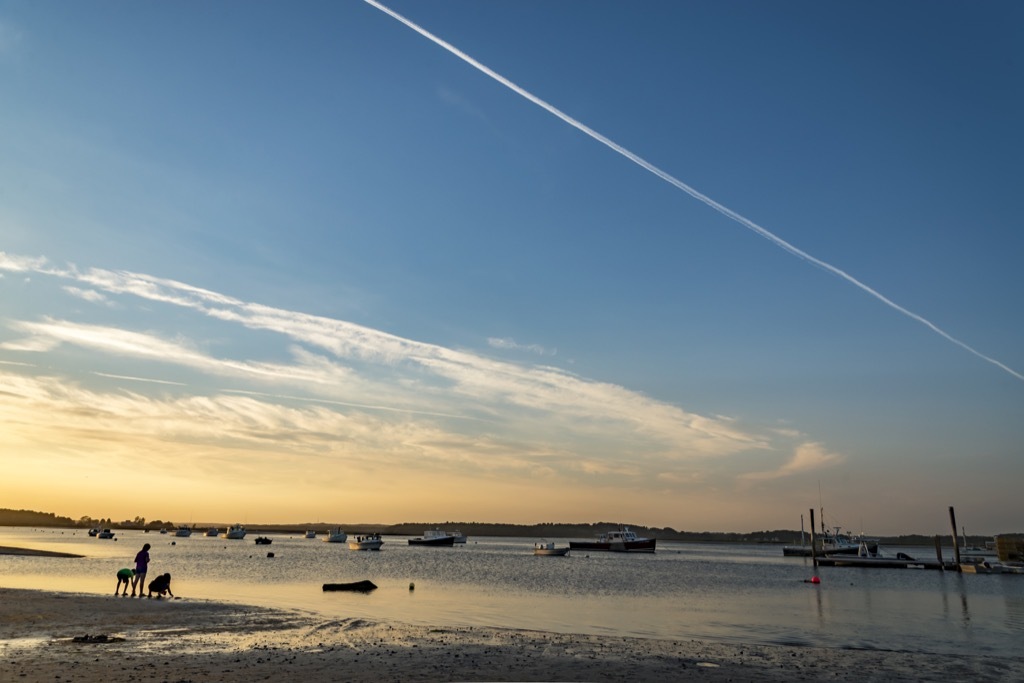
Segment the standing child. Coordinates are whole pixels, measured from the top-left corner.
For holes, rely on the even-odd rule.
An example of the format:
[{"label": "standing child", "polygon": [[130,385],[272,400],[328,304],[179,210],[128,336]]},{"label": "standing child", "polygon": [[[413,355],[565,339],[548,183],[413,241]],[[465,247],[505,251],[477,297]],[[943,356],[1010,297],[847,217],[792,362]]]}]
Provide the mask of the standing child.
[{"label": "standing child", "polygon": [[115,597],[121,589],[123,583],[124,588],[121,595],[127,595],[127,591],[130,583],[135,575],[135,570],[128,568],[122,568],[116,574],[118,582],[114,593]]},{"label": "standing child", "polygon": [[135,557],[135,574],[132,580],[132,597],[135,597],[136,585],[139,589],[139,599],[143,596],[145,584],[144,582],[150,558],[149,554],[150,544],[146,543]]}]

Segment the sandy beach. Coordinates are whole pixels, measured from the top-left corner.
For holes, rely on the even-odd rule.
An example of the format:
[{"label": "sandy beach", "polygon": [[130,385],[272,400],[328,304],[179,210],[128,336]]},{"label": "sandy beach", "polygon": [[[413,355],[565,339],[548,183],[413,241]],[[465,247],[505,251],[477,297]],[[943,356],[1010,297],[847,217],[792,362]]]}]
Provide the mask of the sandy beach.
[{"label": "sandy beach", "polygon": [[767,681],[923,681],[956,680],[987,681],[1024,680],[1024,660],[916,653],[728,644],[691,640],[673,641],[480,628],[431,628],[353,619],[329,620],[310,613],[186,599],[160,600],[0,588],[0,681],[169,682],[282,680],[323,681],[601,681],[636,680]]}]

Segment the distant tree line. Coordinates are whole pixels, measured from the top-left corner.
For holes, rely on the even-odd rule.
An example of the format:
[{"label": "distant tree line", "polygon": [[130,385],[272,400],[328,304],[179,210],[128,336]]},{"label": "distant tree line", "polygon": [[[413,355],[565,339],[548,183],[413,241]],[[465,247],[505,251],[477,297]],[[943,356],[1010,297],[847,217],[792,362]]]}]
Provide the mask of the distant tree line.
[{"label": "distant tree line", "polygon": [[[670,527],[659,528],[635,524],[622,525],[614,522],[576,523],[544,523],[531,525],[471,522],[444,521],[440,522],[407,522],[391,525],[364,524],[350,525],[333,523],[279,524],[249,525],[252,531],[302,534],[306,530],[324,531],[340,526],[351,534],[378,533],[396,535],[420,535],[427,529],[436,528],[459,531],[469,536],[552,538],[591,538],[604,532],[627,526],[639,535],[661,540],[704,543],[751,543],[796,544],[801,543],[801,531],[780,529],[750,532],[679,531]],[[81,517],[77,520],[42,512],[0,508],[0,526],[56,527],[146,529],[175,528],[175,523],[158,519],[149,521],[140,516],[118,522],[105,518]],[[880,542],[887,545],[934,545],[934,536],[911,534],[907,535],[879,537]],[[972,534],[965,539],[968,545],[983,545],[992,537]],[[943,545],[952,545],[952,540],[948,534],[940,538]],[[202,523],[199,527],[222,526],[226,524]],[[1024,535],[1019,533],[1001,535],[1016,537]]]}]

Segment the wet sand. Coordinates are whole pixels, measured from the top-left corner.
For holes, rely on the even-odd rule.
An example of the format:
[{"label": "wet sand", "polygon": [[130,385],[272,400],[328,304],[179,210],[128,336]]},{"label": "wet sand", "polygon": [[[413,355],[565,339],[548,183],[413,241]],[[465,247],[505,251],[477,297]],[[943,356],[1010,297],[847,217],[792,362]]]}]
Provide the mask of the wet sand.
[{"label": "wet sand", "polygon": [[[0,681],[69,681],[113,683],[124,681],[209,681],[300,680],[306,683],[325,681],[662,681],[873,681],[1024,680],[1024,659],[995,659],[979,656],[731,644],[687,640],[673,641],[481,628],[432,628],[354,619],[328,619],[316,614],[196,600],[145,599],[0,588]],[[87,635],[92,642],[75,642]]]},{"label": "wet sand", "polygon": [[0,546],[0,555],[13,555],[36,556],[53,557],[76,558],[84,557],[83,555],[71,553],[23,548],[7,546]]}]

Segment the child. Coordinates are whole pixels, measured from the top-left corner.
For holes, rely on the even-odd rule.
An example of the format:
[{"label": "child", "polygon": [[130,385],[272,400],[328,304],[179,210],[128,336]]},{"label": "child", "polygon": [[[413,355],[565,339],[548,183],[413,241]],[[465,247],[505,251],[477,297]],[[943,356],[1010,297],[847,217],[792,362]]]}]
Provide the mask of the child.
[{"label": "child", "polygon": [[151,546],[147,542],[136,556],[135,561],[136,565],[135,570],[135,576],[132,580],[132,597],[135,597],[135,590],[137,585],[139,590],[139,598],[142,597],[145,578],[150,558],[149,551]]},{"label": "child", "polygon": [[146,598],[151,598],[153,591],[157,593],[157,599],[160,599],[165,593],[170,595],[171,599],[175,597],[170,588],[171,576],[170,572],[165,574],[161,575],[149,583],[148,589],[149,593]]},{"label": "child", "polygon": [[130,583],[135,575],[135,570],[128,568],[122,568],[116,574],[118,582],[114,594],[116,596],[121,588],[123,582],[124,588],[121,594],[122,596],[127,595],[127,591]]}]

